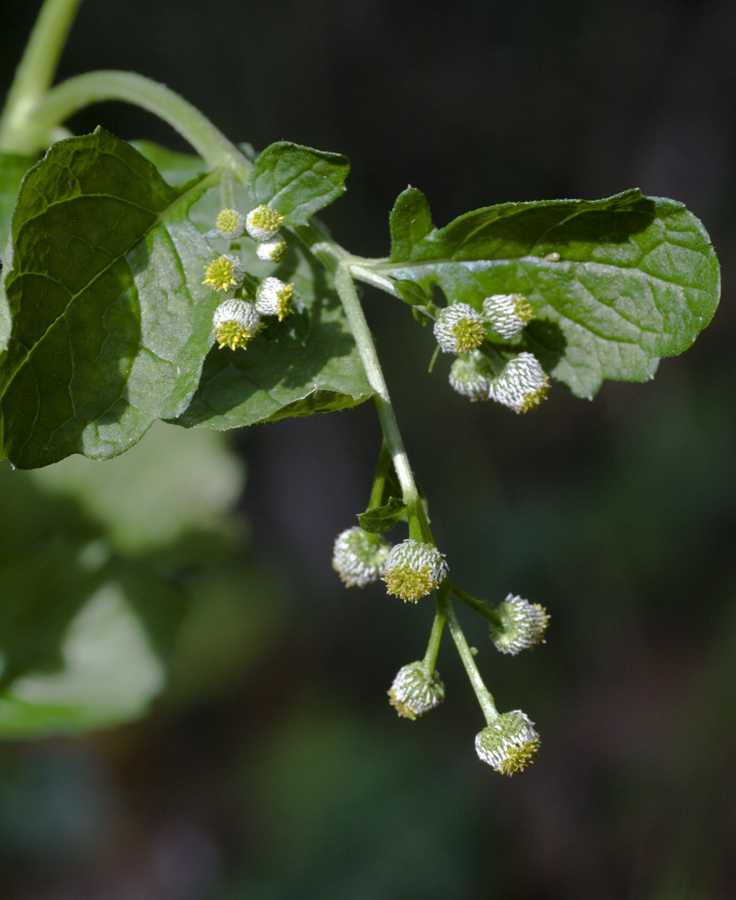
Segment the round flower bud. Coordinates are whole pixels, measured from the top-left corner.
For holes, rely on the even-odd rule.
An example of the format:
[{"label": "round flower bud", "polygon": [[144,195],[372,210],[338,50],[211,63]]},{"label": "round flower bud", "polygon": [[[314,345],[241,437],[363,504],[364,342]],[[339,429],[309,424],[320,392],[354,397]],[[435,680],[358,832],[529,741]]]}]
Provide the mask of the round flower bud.
[{"label": "round flower bud", "polygon": [[388,593],[399,597],[405,601],[415,602],[438,587],[448,573],[448,568],[443,555],[431,544],[408,539],[393,547],[386,561],[382,579],[387,585]]},{"label": "round flower bud", "polygon": [[276,237],[271,240],[258,243],[256,249],[257,256],[262,260],[277,263],[281,262],[285,257],[287,250],[287,242],[277,233]]},{"label": "round flower bud", "polygon": [[490,629],[490,637],[499,652],[514,655],[543,641],[543,636],[549,622],[549,616],[540,604],[532,604],[518,596],[509,595],[495,610],[503,620],[503,626],[491,622]]},{"label": "round flower bud", "polygon": [[384,565],[392,547],[381,535],[367,532],[357,525],[342,532],[335,540],[332,565],[346,586],[357,586],[362,587],[379,579],[383,571]]},{"label": "round flower bud", "polygon": [[440,704],[445,698],[445,686],[439,677],[439,673],[435,671],[432,677],[428,676],[420,660],[401,667],[388,693],[391,705],[396,709],[399,715],[414,720],[419,716]]},{"label": "round flower bud", "polygon": [[485,320],[495,332],[505,339],[511,339],[520,333],[523,329],[535,316],[534,311],[523,295],[519,294],[497,294],[485,299],[483,303],[483,311]]},{"label": "round flower bud", "polygon": [[279,322],[293,311],[292,306],[295,293],[293,284],[285,284],[280,279],[273,277],[266,277],[260,284],[256,292],[255,306],[261,315],[278,315]]},{"label": "round flower bud", "polygon": [[489,392],[492,375],[492,371],[489,362],[480,352],[476,351],[468,357],[458,357],[453,363],[450,371],[449,380],[454,390],[474,401],[489,399]]},{"label": "round flower bud", "polygon": [[464,303],[454,303],[440,311],[434,326],[434,334],[443,352],[470,352],[476,349],[482,342],[486,335],[484,323],[481,314],[468,304]]},{"label": "round flower bud", "polygon": [[264,242],[272,240],[276,237],[278,230],[284,219],[284,217],[268,206],[262,204],[249,212],[246,218],[245,227],[251,238],[258,242]]},{"label": "round flower bud", "polygon": [[225,291],[232,287],[237,287],[242,283],[245,273],[244,267],[239,258],[225,253],[206,266],[204,284],[208,284],[218,291]]},{"label": "round flower bud", "polygon": [[243,233],[245,225],[245,220],[243,216],[234,209],[224,209],[218,214],[215,225],[215,229],[206,235],[210,238],[218,237],[230,240],[237,240]]},{"label": "round flower bud", "polygon": [[237,299],[230,299],[220,304],[214,313],[213,324],[216,339],[220,349],[227,346],[234,350],[239,347],[245,349],[247,345],[258,333],[261,327],[259,315],[255,307],[251,302]]},{"label": "round flower bud", "polygon": [[549,387],[549,379],[533,353],[522,352],[508,362],[500,374],[491,380],[489,391],[490,398],[509,407],[518,413],[525,412],[539,405],[544,398]]},{"label": "round flower bud", "polygon": [[539,750],[540,738],[528,717],[520,709],[512,712],[502,714],[476,736],[475,745],[479,758],[490,765],[497,771],[503,774],[510,775],[522,770],[533,762]]}]

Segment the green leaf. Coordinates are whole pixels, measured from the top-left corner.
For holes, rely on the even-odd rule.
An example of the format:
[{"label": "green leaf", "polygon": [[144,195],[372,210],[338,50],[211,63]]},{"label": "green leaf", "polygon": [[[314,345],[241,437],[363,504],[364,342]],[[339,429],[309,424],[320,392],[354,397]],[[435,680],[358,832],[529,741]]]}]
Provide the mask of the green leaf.
[{"label": "green leaf", "polygon": [[136,443],[156,418],[174,417],[186,408],[199,380],[202,362],[211,345],[211,321],[219,298],[201,283],[203,270],[213,253],[188,217],[188,209],[208,185],[202,175],[180,188],[171,188],[148,161],[129,145],[99,128],[94,134],[58,142],[25,177],[13,221],[14,257],[4,285],[13,318],[13,332],[0,367],[0,411],[2,415],[2,450],[18,468],[45,466],[76,452],[94,458],[114,457]]},{"label": "green leaf", "polygon": [[156,167],[159,173],[167,183],[175,187],[184,187],[197,177],[207,172],[206,164],[199,156],[177,152],[147,140],[134,140],[129,142],[137,151]]},{"label": "green leaf", "polygon": [[391,253],[390,260],[410,260],[413,247],[433,230],[432,218],[428,202],[423,193],[417,189],[410,186],[399,195],[390,214]]},{"label": "green leaf", "polygon": [[513,347],[533,351],[551,375],[581,397],[592,397],[604,378],[640,381],[653,377],[660,357],[675,355],[687,349],[712,318],[719,298],[720,276],[716,254],[702,223],[681,204],[667,199],[645,197],[636,189],[599,201],[563,200],[504,204],[467,213],[441,229],[433,229],[425,199],[411,187],[400,195],[391,214],[392,255],[389,262],[376,267],[384,274],[418,284],[429,293],[439,285],[449,302],[463,301],[480,310],[484,298],[496,293],[519,293],[526,296],[537,316]]},{"label": "green leaf", "polygon": [[[244,241],[241,253],[246,270],[257,277],[272,275],[293,284],[306,313],[297,330],[291,331],[290,317],[278,325],[275,319],[268,324],[267,330],[253,340],[246,350],[212,349],[205,362],[199,387],[188,409],[173,422],[184,427],[201,426],[222,430],[293,416],[302,416],[352,407],[368,399],[372,393],[339,299],[333,289],[330,277],[294,237],[289,237],[289,252],[278,268],[257,258],[253,241]],[[203,229],[210,228],[219,208],[219,191],[211,190],[192,210],[192,217]]]},{"label": "green leaf", "polygon": [[32,158],[11,154],[0,153],[0,263],[2,259],[2,254],[9,236],[12,216],[17,200],[22,178],[28,170],[37,161]]},{"label": "green leaf", "polygon": [[334,201],[345,191],[344,182],[349,172],[350,166],[348,159],[340,154],[320,151],[288,142],[278,142],[267,147],[257,158],[253,166],[248,187],[253,207],[264,203],[285,216],[285,225],[303,225],[317,211]]},{"label": "green leaf", "polygon": [[391,497],[386,505],[369,509],[357,516],[362,530],[373,533],[384,533],[391,530],[403,517],[406,505],[403,501],[395,497]]},{"label": "green leaf", "polygon": [[[32,158],[11,154],[0,153],[0,270],[12,261],[12,248],[8,243],[13,212],[15,208],[22,179],[25,173],[36,161]],[[6,346],[11,332],[11,316],[3,285],[4,275],[0,271],[0,355]],[[5,259],[6,253],[9,258]]]},{"label": "green leaf", "polygon": [[398,292],[402,300],[408,304],[415,306],[425,306],[430,302],[430,298],[421,286],[414,282],[407,280],[398,280],[394,282],[394,286]]}]

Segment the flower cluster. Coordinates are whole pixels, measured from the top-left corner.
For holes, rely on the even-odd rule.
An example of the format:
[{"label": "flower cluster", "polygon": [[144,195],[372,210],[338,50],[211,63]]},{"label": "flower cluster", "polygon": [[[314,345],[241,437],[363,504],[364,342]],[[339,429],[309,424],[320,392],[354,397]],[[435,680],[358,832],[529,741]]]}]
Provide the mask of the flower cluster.
[{"label": "flower cluster", "polygon": [[396,709],[399,715],[414,720],[419,716],[440,704],[445,698],[445,687],[436,671],[430,676],[426,671],[424,665],[420,660],[404,666],[399,671],[388,693],[391,705]]},{"label": "flower cluster", "polygon": [[508,775],[521,771],[533,762],[539,750],[540,738],[529,718],[520,710],[502,714],[476,736],[475,743],[477,753],[480,759],[490,765],[498,772]]},{"label": "flower cluster", "polygon": [[377,580],[382,576],[385,564],[391,550],[391,545],[379,535],[367,532],[357,525],[342,532],[335,540],[332,565],[345,585],[362,587]]},{"label": "flower cluster", "polygon": [[[253,338],[267,325],[261,321],[261,316],[276,316],[280,322],[293,312],[295,293],[293,284],[286,284],[276,277],[263,278],[252,295],[250,282],[246,290],[246,271],[239,256],[231,252],[220,255],[206,266],[204,283],[219,293],[233,291],[234,296],[225,300],[217,307],[213,319],[213,331],[219,348],[245,349]],[[214,229],[205,235],[209,239],[225,239],[231,242],[238,241],[245,232],[256,242],[256,253],[261,260],[280,263],[287,253],[287,244],[278,231],[285,217],[266,205],[260,205],[244,216],[235,209],[225,208],[218,214]],[[237,244],[231,250],[239,248]]]},{"label": "flower cluster", "polygon": [[452,388],[472,400],[494,400],[518,412],[525,412],[539,405],[544,398],[549,387],[549,378],[534,355],[529,352],[520,352],[505,361],[491,349],[488,356],[480,348],[489,331],[505,340],[516,338],[534,317],[534,310],[522,294],[497,294],[484,299],[482,314],[466,303],[454,303],[439,312],[434,327],[434,334],[442,351],[461,354],[452,365],[449,378]]},{"label": "flower cluster", "polygon": [[549,616],[540,604],[532,604],[518,596],[509,594],[496,610],[502,621],[502,625],[492,622],[490,626],[490,637],[496,647],[500,652],[513,655],[544,642],[543,636],[549,622]]},{"label": "flower cluster", "polygon": [[527,411],[539,405],[545,397],[549,387],[549,378],[534,354],[527,352],[522,352],[508,361],[499,375],[492,379],[489,386],[489,397],[519,413]]},{"label": "flower cluster", "polygon": [[437,588],[447,575],[448,569],[444,556],[433,544],[408,539],[392,548],[385,563],[382,579],[387,585],[388,593],[397,596],[405,601],[414,602]]},{"label": "flower cluster", "polygon": [[493,331],[508,340],[520,334],[523,329],[535,316],[533,309],[524,296],[520,294],[497,294],[486,298],[483,303],[483,311],[485,320]]}]

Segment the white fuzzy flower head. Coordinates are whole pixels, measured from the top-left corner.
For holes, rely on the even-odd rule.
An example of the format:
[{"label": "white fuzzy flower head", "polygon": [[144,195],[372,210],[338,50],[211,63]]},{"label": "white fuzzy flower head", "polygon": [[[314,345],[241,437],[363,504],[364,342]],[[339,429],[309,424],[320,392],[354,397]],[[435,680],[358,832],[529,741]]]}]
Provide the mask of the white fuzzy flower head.
[{"label": "white fuzzy flower head", "polygon": [[208,233],[207,237],[217,237],[224,238],[228,240],[237,240],[243,233],[245,225],[245,217],[233,209],[228,208],[222,210],[217,217],[214,231]]},{"label": "white fuzzy flower head", "polygon": [[454,303],[440,311],[434,326],[434,334],[443,352],[470,352],[476,349],[482,342],[486,335],[483,316],[467,303]]},{"label": "white fuzzy flower head", "polygon": [[342,532],[337,538],[334,545],[332,566],[346,586],[363,586],[379,580],[383,572],[384,565],[392,547],[381,535],[366,532],[357,525]]},{"label": "white fuzzy flower head", "polygon": [[260,284],[256,292],[255,306],[262,315],[277,315],[280,321],[292,312],[295,293],[293,284],[286,284],[276,277],[266,277]]},{"label": "white fuzzy flower head", "polygon": [[533,353],[522,352],[508,362],[499,375],[492,379],[489,390],[490,398],[509,407],[518,413],[525,412],[539,405],[544,398],[549,387],[549,379]]},{"label": "white fuzzy flower head", "polygon": [[278,234],[271,240],[258,243],[256,249],[257,256],[262,260],[277,263],[281,262],[285,257],[287,250],[287,242]]},{"label": "white fuzzy flower head", "polygon": [[391,688],[388,692],[391,704],[397,711],[399,715],[413,720],[441,703],[445,696],[445,686],[439,677],[439,673],[435,671],[432,677],[428,676],[421,661],[417,661],[402,667],[394,680]]},{"label": "white fuzzy flower head", "polygon": [[262,204],[249,212],[246,218],[245,227],[251,238],[258,242],[264,242],[273,240],[276,236],[281,225],[284,219],[283,215],[278,213],[267,205]]},{"label": "white fuzzy flower head", "polygon": [[206,266],[203,284],[207,284],[217,291],[225,291],[233,287],[238,287],[244,279],[245,270],[240,258],[227,254],[223,254]]},{"label": "white fuzzy flower head", "polygon": [[497,649],[502,653],[514,655],[525,649],[531,648],[540,643],[544,643],[543,637],[549,622],[549,616],[540,604],[532,604],[518,596],[509,595],[495,610],[503,620],[502,627],[493,622],[490,625],[490,637]]},{"label": "white fuzzy flower head", "polygon": [[251,302],[235,299],[231,299],[220,304],[214,313],[213,324],[216,339],[220,349],[227,346],[232,350],[239,348],[245,349],[250,341],[257,335],[261,327],[259,315],[255,307]]},{"label": "white fuzzy flower head", "polygon": [[520,709],[512,712],[502,714],[476,736],[475,745],[479,758],[490,765],[499,773],[510,775],[522,770],[534,761],[540,746],[540,738],[528,717]]},{"label": "white fuzzy flower head", "polygon": [[497,294],[485,299],[483,303],[483,312],[485,320],[495,332],[505,339],[511,339],[520,333],[523,329],[535,316],[534,311],[524,296],[520,294]]},{"label": "white fuzzy flower head", "polygon": [[448,568],[443,555],[431,544],[408,539],[394,547],[386,561],[382,579],[387,585],[387,592],[406,601],[415,602],[438,587],[448,573]]},{"label": "white fuzzy flower head", "polygon": [[464,396],[469,397],[471,401],[488,400],[492,375],[492,371],[489,362],[480,352],[476,351],[468,357],[458,357],[453,363],[450,371],[449,380],[453,389]]}]

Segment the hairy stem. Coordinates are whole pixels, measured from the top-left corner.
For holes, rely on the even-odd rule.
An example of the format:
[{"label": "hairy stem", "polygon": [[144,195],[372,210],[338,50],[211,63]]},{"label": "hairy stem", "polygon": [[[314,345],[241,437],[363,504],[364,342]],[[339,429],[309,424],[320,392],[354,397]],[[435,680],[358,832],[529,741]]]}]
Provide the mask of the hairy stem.
[{"label": "hairy stem", "polygon": [[49,133],[77,111],[97,102],[116,100],[131,103],[153,113],[169,124],[185,138],[203,159],[210,169],[230,169],[241,183],[247,183],[252,165],[235,146],[197,109],[169,88],[137,74],[117,71],[97,71],[70,79],[47,92],[32,114],[33,122],[39,132]]},{"label": "hairy stem", "polygon": [[489,726],[498,715],[492,695],[486,688],[475,662],[473,654],[466,640],[453,608],[448,583],[446,579],[438,590],[438,603],[440,612],[447,618],[450,631],[472,686],[487,722]]},{"label": "hairy stem", "polygon": [[435,670],[445,619],[444,614],[438,610],[434,619],[426,653],[422,661],[422,666],[428,678],[431,678]]},{"label": "hairy stem", "polygon": [[335,287],[340,297],[366,372],[367,379],[373,391],[386,446],[388,447],[402,491],[402,498],[407,505],[416,505],[419,498],[418,492],[403,443],[394,411],[370,330],[369,330],[348,264],[345,260],[338,262],[335,273]]},{"label": "hairy stem", "polygon": [[33,111],[52,83],[61,53],[81,0],[46,0],[37,19],[11,86],[0,122],[0,151],[28,155],[46,147],[38,145],[32,118]]}]

